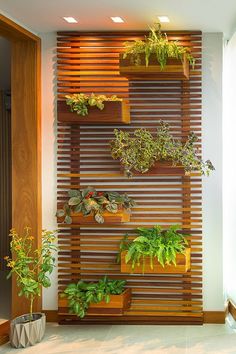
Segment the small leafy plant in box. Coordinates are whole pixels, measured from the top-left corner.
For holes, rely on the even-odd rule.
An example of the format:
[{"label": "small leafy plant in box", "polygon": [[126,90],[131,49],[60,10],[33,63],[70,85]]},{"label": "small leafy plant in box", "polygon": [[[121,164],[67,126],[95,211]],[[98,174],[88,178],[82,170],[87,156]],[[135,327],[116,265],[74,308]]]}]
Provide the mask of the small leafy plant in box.
[{"label": "small leafy plant in box", "polygon": [[188,174],[193,171],[199,172],[203,175],[208,175],[214,168],[210,160],[204,161],[200,158],[198,150],[195,145],[198,139],[196,135],[192,132],[184,143],[180,140],[176,139],[171,135],[169,125],[160,120],[160,126],[155,137],[148,130],[140,128],[134,131],[133,136],[128,132],[116,129],[114,130],[115,138],[110,142],[111,148],[111,154],[114,159],[118,159],[123,167],[126,176],[132,177],[134,171],[145,173],[158,161],[171,161],[173,166],[179,165],[183,166],[186,174]]},{"label": "small leafy plant in box", "polygon": [[90,186],[82,190],[69,190],[68,193],[69,198],[68,202],[64,204],[63,209],[59,209],[57,212],[57,217],[64,217],[65,223],[70,224],[72,223],[71,213],[77,213],[81,212],[85,216],[92,214],[97,223],[103,223],[104,221],[103,213],[107,211],[114,214],[123,208],[129,212],[130,212],[135,203],[133,199],[129,198],[127,194],[120,194],[116,192],[97,192],[94,188]]},{"label": "small leafy plant in box", "polygon": [[[176,265],[176,258],[177,254],[185,254],[185,250],[188,245],[186,238],[182,234],[178,232],[179,226],[175,225],[170,226],[168,229],[164,230],[158,225],[151,228],[137,228],[138,235],[135,239],[131,240],[128,239],[129,235],[125,235],[123,239],[120,244],[120,253],[123,251],[127,251],[125,259],[126,264],[127,263],[131,262],[133,271],[136,265],[140,266],[141,262],[143,267],[143,274],[145,270],[145,260],[148,256],[150,259],[150,268],[153,269],[153,263],[156,259],[163,267],[173,264]],[[120,262],[120,255],[119,253],[117,261]]]},{"label": "small leafy plant in box", "polygon": [[105,276],[96,283],[94,282],[85,282],[81,280],[76,284],[76,283],[69,284],[61,295],[62,298],[67,298],[69,308],[69,312],[77,315],[78,317],[83,318],[86,314],[91,303],[98,303],[104,300],[106,304],[110,302],[110,295],[118,295],[123,294],[126,281],[120,280],[110,280]]},{"label": "small leafy plant in box", "polygon": [[143,40],[138,40],[131,42],[129,41],[124,43],[125,47],[123,58],[129,57],[132,64],[136,65],[140,65],[141,61],[141,55],[144,54],[145,58],[146,66],[150,65],[149,64],[149,59],[151,54],[155,54],[157,62],[160,66],[162,71],[165,67],[168,59],[171,58],[179,59],[183,61],[184,55],[185,55],[190,64],[194,67],[195,60],[191,53],[190,48],[181,46],[178,41],[169,41],[167,35],[161,32],[161,25],[158,23],[156,23],[157,28],[153,27],[150,27],[150,31],[148,36]]},{"label": "small leafy plant in box", "polygon": [[82,93],[78,94],[66,95],[66,104],[70,106],[71,112],[75,112],[79,115],[85,116],[89,114],[89,107],[96,107],[101,110],[103,110],[105,103],[105,102],[112,101],[122,101],[122,99],[117,97],[118,96],[114,95],[110,97],[108,97],[104,95],[96,95],[93,93],[90,95],[88,95]]}]

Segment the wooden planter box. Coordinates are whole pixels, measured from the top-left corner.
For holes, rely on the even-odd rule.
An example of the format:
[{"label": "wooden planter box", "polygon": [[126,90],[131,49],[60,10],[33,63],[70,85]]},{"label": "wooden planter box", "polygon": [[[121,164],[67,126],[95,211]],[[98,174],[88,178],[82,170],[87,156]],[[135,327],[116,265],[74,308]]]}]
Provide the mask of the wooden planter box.
[{"label": "wooden planter box", "polygon": [[[173,166],[171,161],[165,161],[161,162],[156,162],[154,166],[148,171],[144,173],[139,172],[132,170],[133,176],[143,176],[148,175],[146,176],[165,175],[185,175],[185,171],[183,167],[178,165],[179,166]],[[124,174],[124,168],[121,169],[122,174]]]},{"label": "wooden planter box", "polygon": [[[151,269],[150,264],[150,258],[146,256],[145,262],[144,273],[147,274],[161,273],[164,274],[176,274],[185,273],[190,270],[191,266],[191,259],[190,248],[186,248],[186,253],[185,255],[181,254],[178,254],[176,258],[176,266],[174,265],[168,265],[164,267],[155,259],[153,261],[153,269]],[[132,265],[130,261],[126,265],[125,258],[127,251],[123,251],[122,253],[121,251],[121,273],[133,273],[138,274],[143,273],[143,264],[141,260],[140,262],[140,266],[136,265],[134,269],[132,269]]]},{"label": "wooden planter box", "polygon": [[103,111],[96,107],[89,107],[89,112],[87,116],[82,116],[74,112],[70,112],[70,106],[66,105],[66,101],[58,101],[57,105],[58,117],[58,121],[61,122],[75,123],[87,125],[96,124],[107,124],[105,125],[114,124],[130,124],[130,110],[128,102],[124,100],[120,101],[105,101]]},{"label": "wooden planter box", "polygon": [[149,58],[149,64],[147,67],[145,61],[145,56],[143,53],[141,56],[141,65],[136,65],[132,64],[129,56],[123,60],[123,53],[120,54],[120,75],[124,76],[131,79],[145,79],[145,78],[149,79],[170,80],[189,80],[189,63],[185,55],[183,61],[176,59],[168,59],[167,64],[162,71],[160,66],[157,62],[155,54],[151,54]]},{"label": "wooden planter box", "polygon": [[[118,295],[111,295],[110,297],[110,301],[111,302],[107,303],[104,301],[99,302],[101,303],[92,303],[89,307],[87,314],[87,315],[92,316],[122,316],[124,311],[128,310],[130,306],[131,302],[131,289],[126,289],[122,294]],[[67,299],[61,299],[59,296],[58,307],[59,307],[58,312],[60,313],[64,312],[62,313],[68,312],[68,308]]]},{"label": "wooden planter box", "polygon": [[[116,213],[104,212],[103,214],[104,220],[104,224],[108,224],[125,223],[130,221],[130,215],[132,215],[125,210],[121,210]],[[71,214],[72,220],[72,224],[98,224],[95,219],[93,215],[85,216],[80,212],[81,213],[73,213]],[[58,223],[62,223],[64,219],[65,218],[58,218]]]}]

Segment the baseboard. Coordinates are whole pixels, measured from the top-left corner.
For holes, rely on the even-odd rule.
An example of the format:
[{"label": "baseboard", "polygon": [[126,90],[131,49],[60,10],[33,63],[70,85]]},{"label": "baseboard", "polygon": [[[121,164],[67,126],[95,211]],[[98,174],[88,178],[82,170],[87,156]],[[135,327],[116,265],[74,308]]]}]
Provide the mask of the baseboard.
[{"label": "baseboard", "polygon": [[228,300],[228,312],[231,314],[235,321],[236,321],[236,306],[232,300]]},{"label": "baseboard", "polygon": [[226,311],[203,311],[203,323],[208,324],[223,324],[225,323]]},{"label": "baseboard", "polygon": [[58,322],[58,311],[56,310],[42,310],[43,314],[44,312],[46,316],[46,321],[49,322]]},{"label": "baseboard", "polygon": [[[226,312],[224,311],[204,311],[203,314],[203,323],[222,324],[226,323],[225,322]],[[46,316],[47,322],[58,322],[58,317],[57,310],[43,310]],[[235,317],[236,315],[236,307],[235,309]]]}]

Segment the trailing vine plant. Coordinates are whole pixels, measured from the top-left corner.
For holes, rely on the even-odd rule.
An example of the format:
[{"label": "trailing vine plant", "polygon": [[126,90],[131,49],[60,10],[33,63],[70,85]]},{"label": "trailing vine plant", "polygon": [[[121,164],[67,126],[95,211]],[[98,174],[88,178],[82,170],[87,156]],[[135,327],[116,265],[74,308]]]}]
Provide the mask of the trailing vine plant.
[{"label": "trailing vine plant", "polygon": [[57,217],[64,217],[64,222],[68,224],[72,224],[72,220],[71,213],[77,213],[81,212],[85,217],[92,214],[95,220],[99,223],[103,223],[104,221],[103,213],[107,211],[114,214],[123,208],[124,209],[129,212],[131,212],[131,208],[136,204],[133,199],[129,198],[127,194],[120,194],[117,192],[100,192],[96,191],[93,187],[90,186],[86,188],[81,190],[69,190],[68,193],[69,199],[67,203],[65,203],[62,209],[57,210]]},{"label": "trailing vine plant", "polygon": [[81,280],[76,284],[76,283],[69,284],[61,295],[62,298],[67,298],[70,313],[75,314],[82,319],[85,316],[91,303],[98,303],[104,300],[106,304],[110,302],[110,295],[119,295],[124,292],[124,287],[127,281],[121,280],[110,280],[105,276],[96,283],[90,282],[85,282]]},{"label": "trailing vine plant", "polygon": [[170,132],[170,129],[168,124],[161,121],[155,137],[147,129],[138,129],[134,131],[133,136],[128,132],[116,129],[114,130],[115,138],[110,142],[112,158],[120,160],[120,162],[124,169],[125,175],[128,177],[132,177],[134,171],[145,173],[158,161],[172,161],[173,166],[182,165],[187,175],[193,171],[197,171],[204,175],[209,175],[210,171],[215,169],[210,160],[204,161],[199,157],[198,150],[195,146],[198,138],[192,131],[184,144],[180,140],[174,139]]},{"label": "trailing vine plant", "polygon": [[194,57],[192,56],[189,48],[179,45],[178,41],[169,41],[167,35],[161,32],[161,27],[160,23],[155,24],[157,28],[153,27],[149,27],[150,29],[148,36],[146,36],[144,40],[138,40],[131,42],[129,41],[124,43],[125,47],[125,51],[123,54],[123,58],[130,58],[131,63],[135,65],[141,65],[141,55],[144,54],[146,66],[148,66],[150,57],[151,54],[155,54],[157,61],[160,65],[162,71],[166,65],[169,58],[179,59],[183,61],[184,55],[185,55],[190,64],[194,67],[195,61]]},{"label": "trailing vine plant", "polygon": [[128,234],[126,234],[120,244],[120,252],[117,258],[117,261],[120,262],[120,255],[122,251],[127,251],[125,258],[125,262],[128,263],[130,262],[132,266],[132,270],[134,270],[136,265],[140,266],[141,263],[143,268],[143,274],[145,271],[145,261],[148,256],[150,260],[150,268],[153,269],[153,264],[156,259],[163,267],[173,264],[176,266],[176,258],[177,254],[185,254],[185,250],[188,245],[186,238],[182,234],[178,232],[179,226],[177,225],[171,225],[167,230],[162,230],[161,226],[157,225],[151,228],[137,228],[138,235],[134,240],[129,240]]},{"label": "trailing vine plant", "polygon": [[70,106],[71,112],[75,112],[79,115],[85,116],[89,114],[89,107],[96,107],[101,110],[103,110],[104,106],[104,102],[113,101],[122,101],[122,99],[117,97],[118,96],[114,95],[110,97],[108,97],[104,95],[96,95],[93,93],[90,95],[88,95],[82,93],[78,94],[66,95],[66,104]]}]

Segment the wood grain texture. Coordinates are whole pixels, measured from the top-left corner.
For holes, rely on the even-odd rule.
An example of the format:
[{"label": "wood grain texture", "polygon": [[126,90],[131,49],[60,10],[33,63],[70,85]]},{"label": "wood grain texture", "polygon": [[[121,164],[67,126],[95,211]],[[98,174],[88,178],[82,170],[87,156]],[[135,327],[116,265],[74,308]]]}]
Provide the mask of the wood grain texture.
[{"label": "wood grain texture", "polygon": [[[58,121],[62,122],[66,122],[82,124],[88,125],[89,124],[103,124],[107,125],[112,124],[130,124],[130,116],[129,105],[126,99],[122,101],[108,101],[104,103],[104,108],[101,110],[96,107],[89,107],[89,112],[87,116],[82,116],[70,111],[70,107],[63,101],[58,101],[57,107],[58,117]],[[81,88],[78,89],[81,90]]]},{"label": "wood grain texture", "polygon": [[184,56],[183,62],[179,59],[168,59],[166,66],[162,69],[160,65],[157,63],[156,54],[151,54],[149,58],[149,64],[150,65],[146,66],[145,57],[144,53],[140,55],[140,65],[135,65],[131,63],[130,56],[123,58],[123,54],[120,54],[119,62],[120,74],[123,76],[133,80],[139,80],[147,78],[153,79],[153,78],[161,80],[189,80],[189,63],[187,60],[186,56]]},{"label": "wood grain texture", "polygon": [[[89,185],[93,186],[99,191],[115,191],[126,193],[136,201],[137,205],[133,208],[129,223],[112,225],[99,224],[59,225],[59,264],[58,285],[59,291],[63,291],[66,285],[77,280],[94,281],[105,275],[115,279],[126,279],[128,287],[132,289],[132,301],[130,309],[122,316],[116,317],[91,316],[82,320],[77,320],[72,316],[59,311],[59,323],[120,323],[203,324],[202,299],[202,221],[201,198],[202,186],[200,173],[192,173],[187,177],[181,166],[173,167],[168,164],[160,165],[146,174],[135,174],[132,179],[127,179],[122,173],[119,162],[111,158],[110,151],[110,141],[114,136],[113,129],[117,128],[132,133],[138,128],[146,128],[154,135],[161,119],[169,124],[173,137],[184,142],[191,130],[200,138],[196,145],[201,153],[201,33],[188,31],[168,32],[169,40],[178,39],[182,45],[190,46],[196,61],[195,69],[190,69],[189,80],[163,80],[150,77],[146,80],[128,80],[119,73],[119,58],[124,41],[143,38],[144,32],[130,32],[93,33],[67,32],[59,32],[57,53],[58,67],[58,101],[63,101],[67,93],[83,92],[90,93],[95,92],[108,95],[114,94],[129,101],[131,121],[130,125],[118,124],[112,127],[108,125],[80,125],[58,122],[57,129],[58,152],[57,157],[57,205],[63,204],[67,197],[67,190],[71,188],[83,188]],[[164,228],[177,223],[181,233],[185,234],[191,248],[191,268],[185,274],[132,274],[120,272],[120,266],[116,261],[120,241],[127,232],[132,239],[136,236],[135,228],[140,227],[151,227],[158,223]]]},{"label": "wood grain texture", "polygon": [[2,345],[6,343],[7,341],[8,343],[9,337],[10,325],[10,321],[4,320],[6,321],[1,321],[0,319],[0,345]]},{"label": "wood grain texture", "polygon": [[[104,224],[113,224],[126,223],[130,221],[130,212],[129,214],[126,210],[122,210],[115,213],[105,212],[102,214],[104,218]],[[90,224],[98,225],[98,224],[94,218],[94,216],[92,215],[84,216],[81,211],[80,213],[71,213],[72,223],[71,227],[72,226],[78,224],[83,224],[83,225],[87,224],[92,225]],[[61,223],[64,219],[58,218],[58,222]]]},{"label": "wood grain texture", "polygon": [[190,248],[186,248],[185,253],[186,251],[185,255],[181,254],[177,254],[176,259],[176,266],[174,265],[167,265],[163,268],[160,263],[155,259],[153,261],[153,267],[150,266],[150,257],[146,257],[145,261],[140,260],[140,265],[137,264],[133,270],[131,262],[127,263],[126,263],[125,259],[127,254],[127,251],[125,251],[121,252],[121,273],[142,274],[179,274],[188,272],[190,269],[191,263],[190,259],[191,257],[190,252]]},{"label": "wood grain texture", "polygon": [[[35,236],[34,248],[41,244],[41,89],[40,84],[41,80],[40,65],[41,55],[40,38],[15,23],[2,15],[0,15],[0,34],[11,41],[11,66],[12,120],[11,125],[12,147],[12,226],[16,228],[20,233],[26,225],[32,227],[32,232]],[[18,297],[18,291],[15,278],[13,276],[12,299],[12,317],[28,312],[29,306],[28,301]],[[41,310],[41,299],[35,302],[35,310]]]},{"label": "wood grain texture", "polygon": [[[86,316],[97,316],[95,315],[104,316],[122,316],[124,312],[128,310],[130,306],[131,302],[131,289],[126,289],[122,294],[118,295],[110,295],[110,302],[106,303],[104,300],[98,303],[91,303],[90,305]],[[66,299],[61,299],[59,295],[58,305],[60,314],[61,313],[65,313],[69,314],[68,309],[68,304]]]}]

